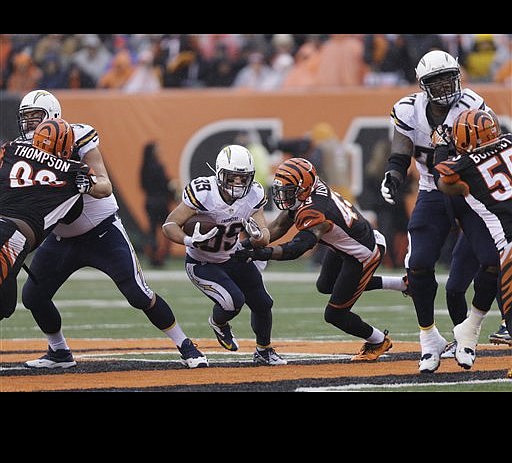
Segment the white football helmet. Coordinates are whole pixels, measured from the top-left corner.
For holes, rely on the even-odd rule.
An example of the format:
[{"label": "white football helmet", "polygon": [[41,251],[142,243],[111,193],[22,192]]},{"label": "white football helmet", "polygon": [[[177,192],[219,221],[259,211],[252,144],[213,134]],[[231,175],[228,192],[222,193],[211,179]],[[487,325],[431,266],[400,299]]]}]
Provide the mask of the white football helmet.
[{"label": "white football helmet", "polygon": [[61,105],[55,96],[46,90],[35,90],[26,94],[21,101],[18,113],[18,124],[21,136],[24,140],[30,140],[37,125],[44,120],[51,118],[61,118]]},{"label": "white football helmet", "polygon": [[217,156],[215,171],[219,188],[227,195],[233,199],[238,199],[244,197],[249,191],[254,180],[255,170],[253,157],[247,148],[240,145],[228,145],[221,150]]},{"label": "white football helmet", "polygon": [[420,60],[416,68],[416,75],[421,89],[426,92],[428,99],[433,103],[445,106],[449,106],[458,101],[461,95],[461,74],[458,59],[454,58],[449,54],[440,50],[434,50],[425,54]]}]

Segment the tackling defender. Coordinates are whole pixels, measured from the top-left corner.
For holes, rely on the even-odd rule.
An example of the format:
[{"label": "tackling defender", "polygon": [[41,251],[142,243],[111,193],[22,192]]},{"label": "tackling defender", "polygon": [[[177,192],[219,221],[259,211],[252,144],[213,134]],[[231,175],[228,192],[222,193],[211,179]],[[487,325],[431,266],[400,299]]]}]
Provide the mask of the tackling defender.
[{"label": "tackling defender", "polygon": [[272,186],[273,203],[282,211],[269,225],[271,242],[280,239],[294,224],[299,231],[292,241],[271,247],[259,247],[257,242],[252,250],[247,248],[233,252],[232,259],[241,262],[296,259],[320,242],[328,247],[317,282],[318,292],[331,295],[324,313],[325,321],[347,333],[365,340],[360,352],[352,357],[352,361],[374,361],[393,346],[387,330],[383,331],[368,324],[351,310],[363,291],[380,288],[404,291],[408,288],[402,277],[379,277],[373,275],[381,263],[386,251],[385,237],[372,227],[356,208],[319,178],[312,163],[302,158],[291,158],[277,167]]}]

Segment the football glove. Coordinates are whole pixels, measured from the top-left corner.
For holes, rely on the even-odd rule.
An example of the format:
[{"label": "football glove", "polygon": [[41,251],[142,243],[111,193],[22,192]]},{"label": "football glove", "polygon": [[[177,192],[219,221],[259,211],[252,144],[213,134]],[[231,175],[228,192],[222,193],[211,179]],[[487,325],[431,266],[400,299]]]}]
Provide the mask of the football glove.
[{"label": "football glove", "polygon": [[381,194],[385,201],[390,204],[394,205],[396,201],[396,197],[400,184],[400,180],[394,176],[389,171],[385,173],[385,176],[381,184]]},{"label": "football glove", "polygon": [[242,217],[241,222],[249,236],[255,240],[260,240],[262,236],[262,232],[257,223],[251,216],[248,221]]},{"label": "football glove", "polygon": [[90,191],[97,182],[96,176],[93,170],[86,164],[82,164],[75,178],[75,184],[80,194],[86,194],[90,192]]},{"label": "football glove", "polygon": [[431,137],[431,141],[434,146],[441,145],[448,145],[452,140],[452,128],[444,124],[438,126],[433,132]]},{"label": "football glove", "polygon": [[188,246],[198,247],[212,238],[216,235],[218,231],[218,227],[214,227],[208,232],[203,235],[200,231],[200,226],[202,225],[198,222],[195,226],[194,231],[192,236],[186,236],[184,239],[184,244]]},{"label": "football glove", "polygon": [[260,261],[266,261],[270,260],[273,252],[273,247],[264,247],[260,248],[248,249],[246,248],[235,251],[236,252],[231,255],[231,259],[237,262],[250,262],[255,260]]}]

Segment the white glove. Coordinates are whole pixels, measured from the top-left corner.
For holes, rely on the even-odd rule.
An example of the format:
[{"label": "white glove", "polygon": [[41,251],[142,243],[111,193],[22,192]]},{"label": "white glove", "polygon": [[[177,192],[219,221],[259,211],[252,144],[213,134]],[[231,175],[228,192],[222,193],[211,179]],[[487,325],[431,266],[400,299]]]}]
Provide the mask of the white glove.
[{"label": "white glove", "polygon": [[200,233],[200,228],[201,224],[198,222],[195,226],[194,231],[192,236],[186,236],[184,239],[184,244],[187,246],[191,246],[198,247],[198,246],[214,237],[218,231],[218,227],[215,227],[208,232],[204,234]]},{"label": "white glove", "polygon": [[241,221],[246,231],[249,235],[249,236],[255,240],[259,240],[262,236],[262,232],[257,223],[251,216],[248,221],[243,218],[242,217]]},{"label": "white glove", "polygon": [[399,180],[392,176],[390,172],[386,172],[385,176],[381,184],[381,194],[385,201],[393,205],[395,204],[395,197],[396,197],[399,185]]},{"label": "white glove", "polygon": [[89,175],[78,173],[75,179],[75,183],[80,194],[85,194],[89,193],[93,186],[97,183],[95,175]]}]

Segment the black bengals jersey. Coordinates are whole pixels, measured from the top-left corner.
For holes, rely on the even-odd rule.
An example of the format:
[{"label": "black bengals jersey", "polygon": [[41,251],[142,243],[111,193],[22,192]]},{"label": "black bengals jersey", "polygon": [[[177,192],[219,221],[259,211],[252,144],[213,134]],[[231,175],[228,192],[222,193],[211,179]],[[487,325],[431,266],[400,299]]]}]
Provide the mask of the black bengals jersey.
[{"label": "black bengals jersey", "polygon": [[512,242],[512,134],[508,133],[501,136],[498,142],[488,147],[469,154],[459,155],[437,165],[436,169],[440,172],[442,181],[448,184],[463,183],[468,193],[465,198],[468,203],[482,218],[486,224],[499,250],[503,248],[507,242]]},{"label": "black bengals jersey", "polygon": [[335,250],[353,256],[363,263],[373,252],[376,244],[376,240],[373,228],[356,207],[346,200],[339,194],[328,187],[323,181],[319,180],[311,195],[301,206],[295,214],[295,225],[297,229],[304,230],[323,222],[330,222],[332,228],[323,235],[320,241]]},{"label": "black bengals jersey", "polygon": [[30,142],[16,141],[5,143],[0,149],[0,215],[23,220],[33,229],[36,239],[36,246],[40,244],[62,218],[81,213],[82,205],[82,195],[78,192],[75,182],[76,175],[84,164],[80,162],[62,159],[34,148]]}]

